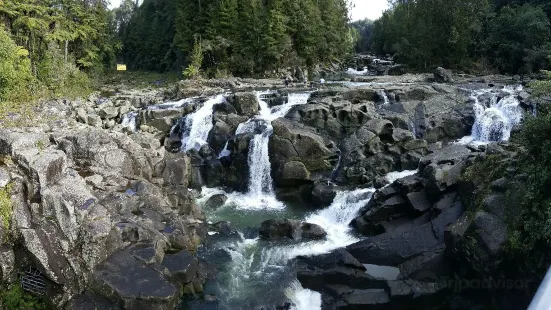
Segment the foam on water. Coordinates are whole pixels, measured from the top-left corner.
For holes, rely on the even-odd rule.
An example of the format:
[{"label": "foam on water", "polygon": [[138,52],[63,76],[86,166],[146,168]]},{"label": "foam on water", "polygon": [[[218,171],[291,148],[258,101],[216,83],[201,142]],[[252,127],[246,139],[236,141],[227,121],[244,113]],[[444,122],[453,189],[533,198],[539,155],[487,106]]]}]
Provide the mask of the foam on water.
[{"label": "foam on water", "polygon": [[137,125],[137,121],[138,113],[136,112],[131,112],[124,114],[121,123],[121,125],[124,127],[130,128],[134,132],[138,130]]},{"label": "foam on water", "polygon": [[[471,135],[461,139],[457,143],[464,144],[472,143],[475,144],[486,144],[490,142],[506,141],[510,138],[511,130],[522,121],[523,114],[523,110],[517,97],[517,93],[522,90],[522,86],[506,86],[500,92],[507,94],[502,99],[498,98],[499,93],[492,89],[488,89],[473,91],[470,98],[474,101],[475,121]],[[480,97],[490,95],[488,106],[484,102],[480,102]]]},{"label": "foam on water", "polygon": [[347,73],[351,75],[367,75],[369,72],[366,66],[360,71],[353,68],[348,68],[346,72]]},{"label": "foam on water", "polygon": [[293,310],[316,310],[321,309],[322,301],[320,293],[308,289],[304,289],[301,285],[299,281],[293,281],[289,287],[286,290],[285,294],[290,300],[293,304],[291,308]]}]

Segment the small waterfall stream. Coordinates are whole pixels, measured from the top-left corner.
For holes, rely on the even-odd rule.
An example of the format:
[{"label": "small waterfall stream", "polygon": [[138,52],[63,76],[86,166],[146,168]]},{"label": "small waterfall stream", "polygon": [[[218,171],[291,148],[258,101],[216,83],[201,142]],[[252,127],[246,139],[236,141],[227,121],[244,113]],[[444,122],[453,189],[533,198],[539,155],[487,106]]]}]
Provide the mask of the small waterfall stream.
[{"label": "small waterfall stream", "polygon": [[213,109],[215,105],[225,101],[224,95],[218,95],[207,100],[200,109],[193,113],[186,116],[185,119],[185,129],[182,139],[182,151],[189,151],[193,149],[198,150],[205,144],[207,143],[208,134],[213,127]]},{"label": "small waterfall stream", "polygon": [[510,138],[511,130],[522,121],[523,114],[523,110],[517,97],[518,92],[522,91],[522,86],[506,86],[500,91],[488,89],[473,91],[470,97],[474,102],[475,120],[471,135],[463,138],[458,143],[466,144],[472,142],[481,144],[485,144],[494,141],[506,141]]}]

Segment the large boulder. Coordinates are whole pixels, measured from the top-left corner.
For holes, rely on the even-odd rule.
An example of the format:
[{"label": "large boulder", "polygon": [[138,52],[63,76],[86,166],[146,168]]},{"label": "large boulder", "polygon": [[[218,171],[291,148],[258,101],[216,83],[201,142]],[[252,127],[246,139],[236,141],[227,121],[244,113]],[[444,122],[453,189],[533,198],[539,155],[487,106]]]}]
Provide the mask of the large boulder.
[{"label": "large boulder", "polygon": [[347,251],[361,262],[369,264],[398,266],[409,259],[441,247],[444,243],[444,232],[447,227],[458,219],[464,213],[464,208],[461,203],[457,203],[447,209],[432,220],[421,225],[411,224],[401,228],[397,228],[376,236],[368,238],[347,247]]},{"label": "large boulder", "polygon": [[91,286],[92,290],[111,301],[128,309],[173,309],[179,301],[182,288],[193,281],[197,277],[198,263],[197,259],[188,252],[184,251],[165,256],[160,262],[150,261],[151,257],[155,257],[156,250],[152,244],[148,247],[143,247],[138,249],[134,246],[120,251],[112,255],[97,268],[93,275]]},{"label": "large boulder", "polygon": [[333,169],[333,164],[336,157],[334,151],[325,146],[330,143],[306,128],[301,126],[295,122],[284,119],[276,119],[272,124],[274,131],[269,143],[269,154],[271,161],[274,180],[276,185],[284,187],[291,187],[307,183],[312,183],[311,174],[315,172],[330,171]]},{"label": "large boulder", "polygon": [[259,110],[259,102],[257,97],[254,93],[246,92],[239,92],[229,97],[228,100],[233,106],[236,110],[238,114],[246,116],[251,117],[257,114]]},{"label": "large boulder", "polygon": [[265,239],[274,240],[285,238],[296,240],[316,240],[325,238],[327,234],[319,225],[292,220],[285,219],[283,220],[268,220],[261,223],[260,232],[260,236]]},{"label": "large boulder", "polygon": [[434,75],[434,80],[439,83],[450,83],[454,81],[453,78],[453,74],[451,70],[448,70],[441,67],[439,67],[435,70]]}]

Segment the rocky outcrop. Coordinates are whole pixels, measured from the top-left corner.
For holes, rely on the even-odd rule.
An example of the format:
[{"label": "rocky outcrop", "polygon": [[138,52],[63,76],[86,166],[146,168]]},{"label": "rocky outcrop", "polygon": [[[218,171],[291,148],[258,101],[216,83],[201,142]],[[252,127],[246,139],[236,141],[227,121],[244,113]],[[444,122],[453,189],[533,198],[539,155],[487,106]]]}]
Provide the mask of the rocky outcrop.
[{"label": "rocky outcrop", "polygon": [[285,238],[293,240],[317,240],[325,238],[327,234],[320,225],[293,220],[286,219],[282,220],[268,220],[261,223],[259,233],[262,238],[270,240],[275,240]]},{"label": "rocky outcrop", "polygon": [[454,82],[452,71],[450,70],[445,69],[441,67],[439,67],[435,70],[434,75],[434,80],[439,83],[450,83]]},{"label": "rocky outcrop", "polygon": [[[420,160],[420,173],[400,179],[389,185],[376,191],[368,204],[350,225],[368,237],[361,241],[326,255],[298,259],[297,274],[303,286],[321,292],[324,306],[337,309],[372,308],[437,307],[451,304],[445,296],[450,296],[452,287],[446,280],[460,275],[466,280],[478,281],[486,277],[498,278],[504,276],[503,263],[507,256],[505,251],[509,240],[509,225],[520,204],[521,195],[517,195],[514,188],[522,188],[523,176],[515,174],[515,161],[505,145],[501,146],[491,144],[485,147],[450,145],[442,149],[437,149]],[[469,291],[454,291],[455,296]]]},{"label": "rocky outcrop", "polygon": [[[11,195],[12,210],[2,214],[4,222],[0,259],[3,281],[12,281],[19,268],[35,267],[45,279],[50,300],[58,307],[88,289],[94,289],[92,282],[98,280],[102,289],[93,290],[113,303],[123,303],[130,308],[152,305],[161,308],[178,300],[181,293],[179,287],[201,278],[195,277],[179,281],[153,267],[152,263],[165,264],[169,253],[195,250],[207,232],[202,223],[203,216],[195,204],[193,194],[187,189],[190,176],[190,162],[186,154],[165,154],[164,149],[123,134],[83,126],[64,129],[55,129],[47,134],[39,130],[15,129],[2,129],[0,141],[0,153],[3,159],[2,170],[6,172]],[[154,258],[141,260],[128,253],[139,244],[150,244]],[[146,279],[159,281],[159,291],[152,290]],[[136,270],[135,281],[128,277],[128,270]],[[148,301],[139,301],[143,296],[151,294]],[[131,290],[127,290],[126,283],[136,284]],[[13,249],[18,249],[17,257],[11,256]]]},{"label": "rocky outcrop", "polygon": [[243,92],[239,92],[227,98],[232,106],[236,109],[237,113],[240,115],[251,117],[257,114],[259,110],[259,104],[257,96],[253,93]]}]

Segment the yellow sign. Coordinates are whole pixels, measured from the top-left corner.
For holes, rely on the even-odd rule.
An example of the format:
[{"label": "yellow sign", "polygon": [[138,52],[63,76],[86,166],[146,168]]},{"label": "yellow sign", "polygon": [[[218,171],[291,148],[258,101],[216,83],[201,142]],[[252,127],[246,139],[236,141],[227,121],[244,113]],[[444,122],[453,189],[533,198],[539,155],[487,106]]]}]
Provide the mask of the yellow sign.
[{"label": "yellow sign", "polygon": [[117,71],[126,71],[126,65],[124,64],[117,64]]}]

